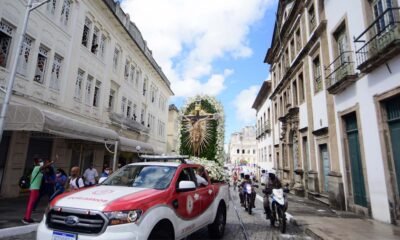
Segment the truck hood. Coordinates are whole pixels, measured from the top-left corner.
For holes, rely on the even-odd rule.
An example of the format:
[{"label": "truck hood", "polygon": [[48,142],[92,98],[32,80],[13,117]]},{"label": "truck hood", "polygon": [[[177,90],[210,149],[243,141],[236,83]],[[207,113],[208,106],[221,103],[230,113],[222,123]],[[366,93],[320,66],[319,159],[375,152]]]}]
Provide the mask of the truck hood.
[{"label": "truck hood", "polygon": [[107,186],[101,185],[82,190],[68,195],[59,199],[54,205],[58,207],[78,208],[83,209],[103,211],[112,202],[118,199],[122,198],[126,196],[134,197],[138,192],[144,193],[148,191],[152,192],[152,189],[142,188],[129,187],[113,186]]}]

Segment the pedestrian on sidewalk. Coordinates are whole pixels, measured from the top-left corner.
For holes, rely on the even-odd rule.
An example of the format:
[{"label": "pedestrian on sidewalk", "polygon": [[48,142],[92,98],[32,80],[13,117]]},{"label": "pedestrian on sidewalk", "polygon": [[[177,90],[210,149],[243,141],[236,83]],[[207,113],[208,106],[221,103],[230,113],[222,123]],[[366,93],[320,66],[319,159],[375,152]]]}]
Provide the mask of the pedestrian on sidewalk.
[{"label": "pedestrian on sidewalk", "polygon": [[27,205],[27,206],[24,217],[23,216],[22,222],[25,224],[30,224],[34,222],[34,221],[31,217],[33,208],[39,196],[39,192],[40,188],[43,178],[43,172],[42,174],[43,169],[49,166],[53,163],[53,161],[49,162],[46,164],[44,164],[43,160],[35,158],[34,161],[35,166],[34,167],[31,174],[29,199]]},{"label": "pedestrian on sidewalk", "polygon": [[55,186],[55,190],[54,194],[50,197],[50,201],[54,199],[57,196],[65,191],[65,186],[68,178],[67,175],[63,169],[59,168],[58,168],[56,172]]},{"label": "pedestrian on sidewalk", "polygon": [[[43,196],[47,196],[47,201],[50,202],[50,197],[54,194],[55,188],[55,181],[56,177],[54,168],[53,164],[47,164],[51,161],[48,159],[44,162],[47,167],[44,168],[42,172],[43,174],[43,178],[39,192],[39,196],[34,205],[33,210],[34,211],[35,211]],[[56,155],[56,162],[58,159],[58,155]]]},{"label": "pedestrian on sidewalk", "polygon": [[81,176],[79,175],[80,169],[78,166],[75,166],[71,168],[71,174],[69,184],[69,188],[68,186],[69,191],[73,191],[78,190],[81,188],[84,188],[85,186],[84,182]]},{"label": "pedestrian on sidewalk", "polygon": [[89,167],[89,168],[86,169],[83,175],[83,176],[85,180],[85,185],[88,186],[95,185],[97,181],[98,177],[98,173],[96,169],[94,168],[92,162]]}]

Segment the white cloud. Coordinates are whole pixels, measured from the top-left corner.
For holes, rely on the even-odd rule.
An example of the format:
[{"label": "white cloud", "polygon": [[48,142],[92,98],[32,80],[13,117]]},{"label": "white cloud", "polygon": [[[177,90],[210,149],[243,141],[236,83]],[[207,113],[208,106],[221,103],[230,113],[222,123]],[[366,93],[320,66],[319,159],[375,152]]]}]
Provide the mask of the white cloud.
[{"label": "white cloud", "polygon": [[248,88],[241,91],[235,98],[233,103],[235,108],[236,117],[239,122],[243,124],[255,124],[256,115],[256,111],[252,108],[254,101],[260,88],[260,86],[254,85]]},{"label": "white cloud", "polygon": [[235,59],[252,56],[252,51],[249,47],[247,36],[251,25],[262,18],[265,11],[275,0],[170,0],[125,0],[121,4],[124,10],[130,14],[132,20],[138,25],[154,56],[171,82],[172,88],[177,96],[191,96],[202,91],[207,91],[208,94],[217,95],[226,88],[225,79],[231,74],[233,70],[226,70],[222,73],[215,70],[212,65],[215,60],[225,57],[230,57]]}]

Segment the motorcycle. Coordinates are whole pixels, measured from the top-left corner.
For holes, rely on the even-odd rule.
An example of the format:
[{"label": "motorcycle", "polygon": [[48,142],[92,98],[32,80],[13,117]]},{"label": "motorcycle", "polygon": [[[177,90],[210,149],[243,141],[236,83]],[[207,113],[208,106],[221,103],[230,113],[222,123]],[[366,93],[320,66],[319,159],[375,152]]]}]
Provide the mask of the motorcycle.
[{"label": "motorcycle", "polygon": [[258,185],[252,185],[248,183],[243,186],[244,202],[244,207],[247,212],[251,215],[252,213],[253,203],[254,199],[252,199],[254,189],[252,188],[254,187],[258,187]]},{"label": "motorcycle", "polygon": [[284,191],[281,187],[280,189],[274,189],[273,188],[272,193],[269,197],[270,208],[271,210],[271,214],[270,218],[271,226],[275,226],[275,223],[278,223],[279,228],[282,233],[285,233],[286,229],[286,214],[285,214],[287,206],[286,201],[287,201],[284,195],[284,192],[286,192],[286,188]]}]

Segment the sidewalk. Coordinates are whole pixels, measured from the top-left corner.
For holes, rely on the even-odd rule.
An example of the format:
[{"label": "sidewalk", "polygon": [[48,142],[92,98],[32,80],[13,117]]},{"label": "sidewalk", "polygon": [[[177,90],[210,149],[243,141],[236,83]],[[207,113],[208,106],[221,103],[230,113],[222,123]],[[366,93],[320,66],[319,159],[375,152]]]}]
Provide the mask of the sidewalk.
[{"label": "sidewalk", "polygon": [[314,239],[333,240],[344,240],[349,239],[354,240],[363,239],[396,240],[400,239],[400,227],[389,224],[381,223],[370,219],[364,218],[349,212],[334,211],[325,205],[321,204],[317,202],[302,198],[293,195],[289,195],[289,205],[288,212],[294,217],[291,221],[304,229],[306,233]]},{"label": "sidewalk", "polygon": [[0,199],[0,238],[13,235],[17,232],[20,234],[31,232],[36,230],[38,224],[41,220],[47,206],[47,198],[45,195],[42,199],[35,212],[33,212],[32,217],[37,223],[28,225],[24,225],[21,221],[23,217],[25,212],[28,199],[28,195],[24,197]]}]

